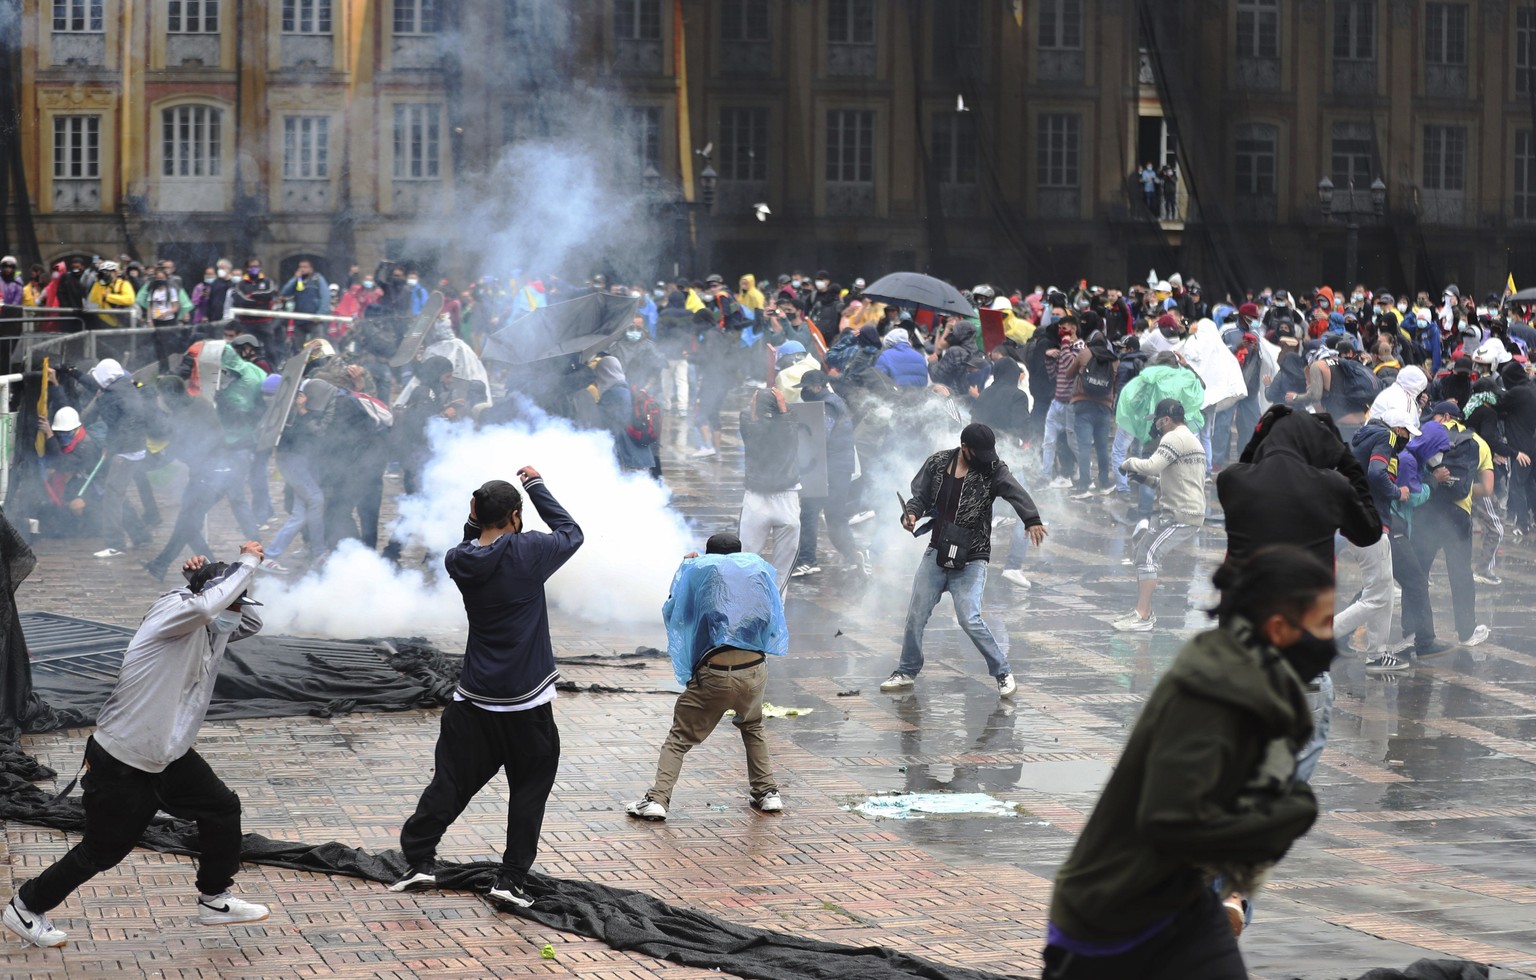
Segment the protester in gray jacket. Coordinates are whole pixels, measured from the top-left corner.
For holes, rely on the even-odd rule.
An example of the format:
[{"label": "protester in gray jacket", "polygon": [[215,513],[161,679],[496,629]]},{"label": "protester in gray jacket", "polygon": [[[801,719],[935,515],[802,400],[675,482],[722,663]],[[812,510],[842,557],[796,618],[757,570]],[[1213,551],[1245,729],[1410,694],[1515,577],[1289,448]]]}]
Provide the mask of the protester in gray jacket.
[{"label": "protester in gray jacket", "polygon": [[199,923],[214,925],[266,920],[269,908],[233,896],[229,890],[238,867],[241,840],[240,801],[192,747],[210,703],[226,645],[259,632],[263,624],[246,590],[264,554],[258,542],[245,542],[236,563],[211,562],[199,555],[182,566],[188,585],[162,595],[150,608],[126,650],[118,683],[98,716],[97,731],[87,740],[82,785],[86,825],[81,841],[52,866],[19,887],[0,920],[26,943],[54,948],[66,944],[67,935],[53,926],[46,914],[92,877],[115,866],[127,856],[158,811],[197,822],[202,853],[197,876]]}]

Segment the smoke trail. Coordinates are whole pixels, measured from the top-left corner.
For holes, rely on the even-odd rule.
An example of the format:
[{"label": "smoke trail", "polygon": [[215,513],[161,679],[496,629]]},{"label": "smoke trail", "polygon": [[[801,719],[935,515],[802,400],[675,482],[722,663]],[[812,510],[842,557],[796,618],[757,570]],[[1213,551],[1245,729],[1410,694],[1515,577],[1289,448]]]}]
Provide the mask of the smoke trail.
[{"label": "smoke trail", "polygon": [[[320,572],[293,583],[261,583],[268,629],[310,632],[340,637],[412,634],[463,630],[465,619],[458,591],[441,571],[440,554],[460,542],[472,491],[489,479],[514,481],[517,468],[530,464],[542,474],[550,491],[582,528],[586,540],[574,558],[549,581],[546,593],[556,609],[590,623],[627,624],[660,630],[660,610],[680,557],[695,546],[683,517],[670,506],[670,494],[645,474],[620,471],[609,433],[578,430],[564,420],[546,417],[525,423],[476,429],[437,422],[429,430],[433,456],[423,472],[421,493],[401,501],[401,518],[394,533],[425,545],[434,556],[431,576],[417,568],[399,569],[354,542],[339,548]],[[545,529],[531,505],[525,503],[524,519],[529,529]]]}]

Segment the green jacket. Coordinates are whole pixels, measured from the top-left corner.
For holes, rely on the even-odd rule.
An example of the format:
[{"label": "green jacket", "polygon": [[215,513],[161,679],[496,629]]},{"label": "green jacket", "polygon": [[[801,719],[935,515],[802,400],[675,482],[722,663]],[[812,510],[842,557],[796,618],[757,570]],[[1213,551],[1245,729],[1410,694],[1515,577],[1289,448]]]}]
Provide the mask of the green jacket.
[{"label": "green jacket", "polygon": [[1097,806],[1058,875],[1050,910],[1050,921],[1074,940],[1108,944],[1134,937],[1199,899],[1215,872],[1244,882],[1253,872],[1279,860],[1316,819],[1316,801],[1308,785],[1293,780],[1296,752],[1311,735],[1312,723],[1304,684],[1273,648],[1252,639],[1252,629],[1240,621],[1229,628],[1211,630],[1190,639],[1151,693]]},{"label": "green jacket", "polygon": [[1198,375],[1192,369],[1159,364],[1147,366],[1124,386],[1119,395],[1116,408],[1116,425],[1132,434],[1140,442],[1154,441],[1151,437],[1152,414],[1158,402],[1165,398],[1174,398],[1180,401],[1185,410],[1185,421],[1193,431],[1199,432],[1205,423],[1202,408],[1204,397],[1204,387]]},{"label": "green jacket", "polygon": [[217,396],[218,411],[224,426],[225,443],[229,446],[245,448],[254,443],[257,429],[265,409],[260,388],[266,375],[260,367],[242,359],[231,346],[226,346],[221,357],[221,365],[227,373]]}]

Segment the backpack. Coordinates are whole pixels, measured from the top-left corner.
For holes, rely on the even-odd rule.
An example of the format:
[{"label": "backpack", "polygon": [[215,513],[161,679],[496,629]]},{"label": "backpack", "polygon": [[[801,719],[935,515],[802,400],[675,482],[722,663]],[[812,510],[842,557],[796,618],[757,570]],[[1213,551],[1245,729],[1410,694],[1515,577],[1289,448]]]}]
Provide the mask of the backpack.
[{"label": "backpack", "polygon": [[391,428],[394,420],[392,412],[385,403],[374,397],[361,392],[354,391],[347,389],[339,389],[340,392],[350,395],[367,416],[373,421],[375,431],[383,431]]},{"label": "backpack", "polygon": [[1347,407],[1356,411],[1363,411],[1368,409],[1383,386],[1382,380],[1364,365],[1352,359],[1341,358],[1331,366],[1337,373],[1340,383],[1339,393]]},{"label": "backpack", "polygon": [[1471,493],[1476,481],[1479,452],[1476,436],[1469,430],[1448,430],[1452,443],[1440,456],[1440,464],[1449,469],[1451,480],[1443,485],[1431,478],[1432,499],[1439,499],[1449,503],[1459,502]]},{"label": "backpack", "polygon": [[642,446],[649,446],[658,442],[660,436],[662,411],[660,406],[643,387],[630,385],[632,405],[631,418],[625,429],[628,436]]},{"label": "backpack", "polygon": [[1104,358],[1093,355],[1077,376],[1083,393],[1096,400],[1107,398],[1113,390],[1117,373],[1118,363],[1114,357]]}]

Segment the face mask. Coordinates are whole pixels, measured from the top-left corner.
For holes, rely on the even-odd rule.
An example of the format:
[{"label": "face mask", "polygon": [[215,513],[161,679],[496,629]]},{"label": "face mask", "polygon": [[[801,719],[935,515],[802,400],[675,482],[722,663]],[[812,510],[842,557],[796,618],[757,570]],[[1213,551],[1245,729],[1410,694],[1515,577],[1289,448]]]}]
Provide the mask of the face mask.
[{"label": "face mask", "polygon": [[826,393],[824,389],[820,391],[814,391],[806,389],[801,392],[802,399],[806,401],[819,401],[824,400]]},{"label": "face mask", "polygon": [[642,335],[640,331],[636,330],[626,331],[625,338],[631,341],[636,341],[640,339]]},{"label": "face mask", "polygon": [[412,286],[416,286],[419,280],[415,277],[411,277],[406,280],[407,285]]},{"label": "face mask", "polygon": [[370,289],[374,288],[374,280],[368,279],[363,281],[363,285],[365,289]]},{"label": "face mask", "polygon": [[216,274],[218,278],[223,279],[228,278],[229,274],[229,270],[225,269],[219,269]]},{"label": "face mask", "polygon": [[260,276],[261,272],[261,268],[258,266],[253,266],[248,268],[248,273],[252,276]]},{"label": "face mask", "polygon": [[228,634],[234,632],[241,620],[241,613],[225,610],[214,617],[211,626],[215,633],[222,634]]},{"label": "face mask", "polygon": [[829,284],[829,280],[816,280],[815,285],[817,290],[825,290]]},{"label": "face mask", "polygon": [[1406,313],[1408,306],[1407,301],[1400,301],[1397,305],[1398,312]]},{"label": "face mask", "polygon": [[799,278],[792,278],[791,283],[795,288],[799,288],[802,284],[803,280]]},{"label": "face mask", "polygon": [[1355,304],[1359,304],[1363,303],[1364,299],[1363,294],[1357,293],[1352,296],[1352,300]]},{"label": "face mask", "polygon": [[1309,683],[1328,669],[1329,666],[1338,653],[1337,645],[1332,638],[1320,638],[1306,630],[1302,630],[1300,639],[1294,644],[1279,651],[1282,657],[1305,683]]},{"label": "face mask", "polygon": [[212,276],[205,276],[203,280],[205,284],[211,284],[215,281],[216,277]]}]

